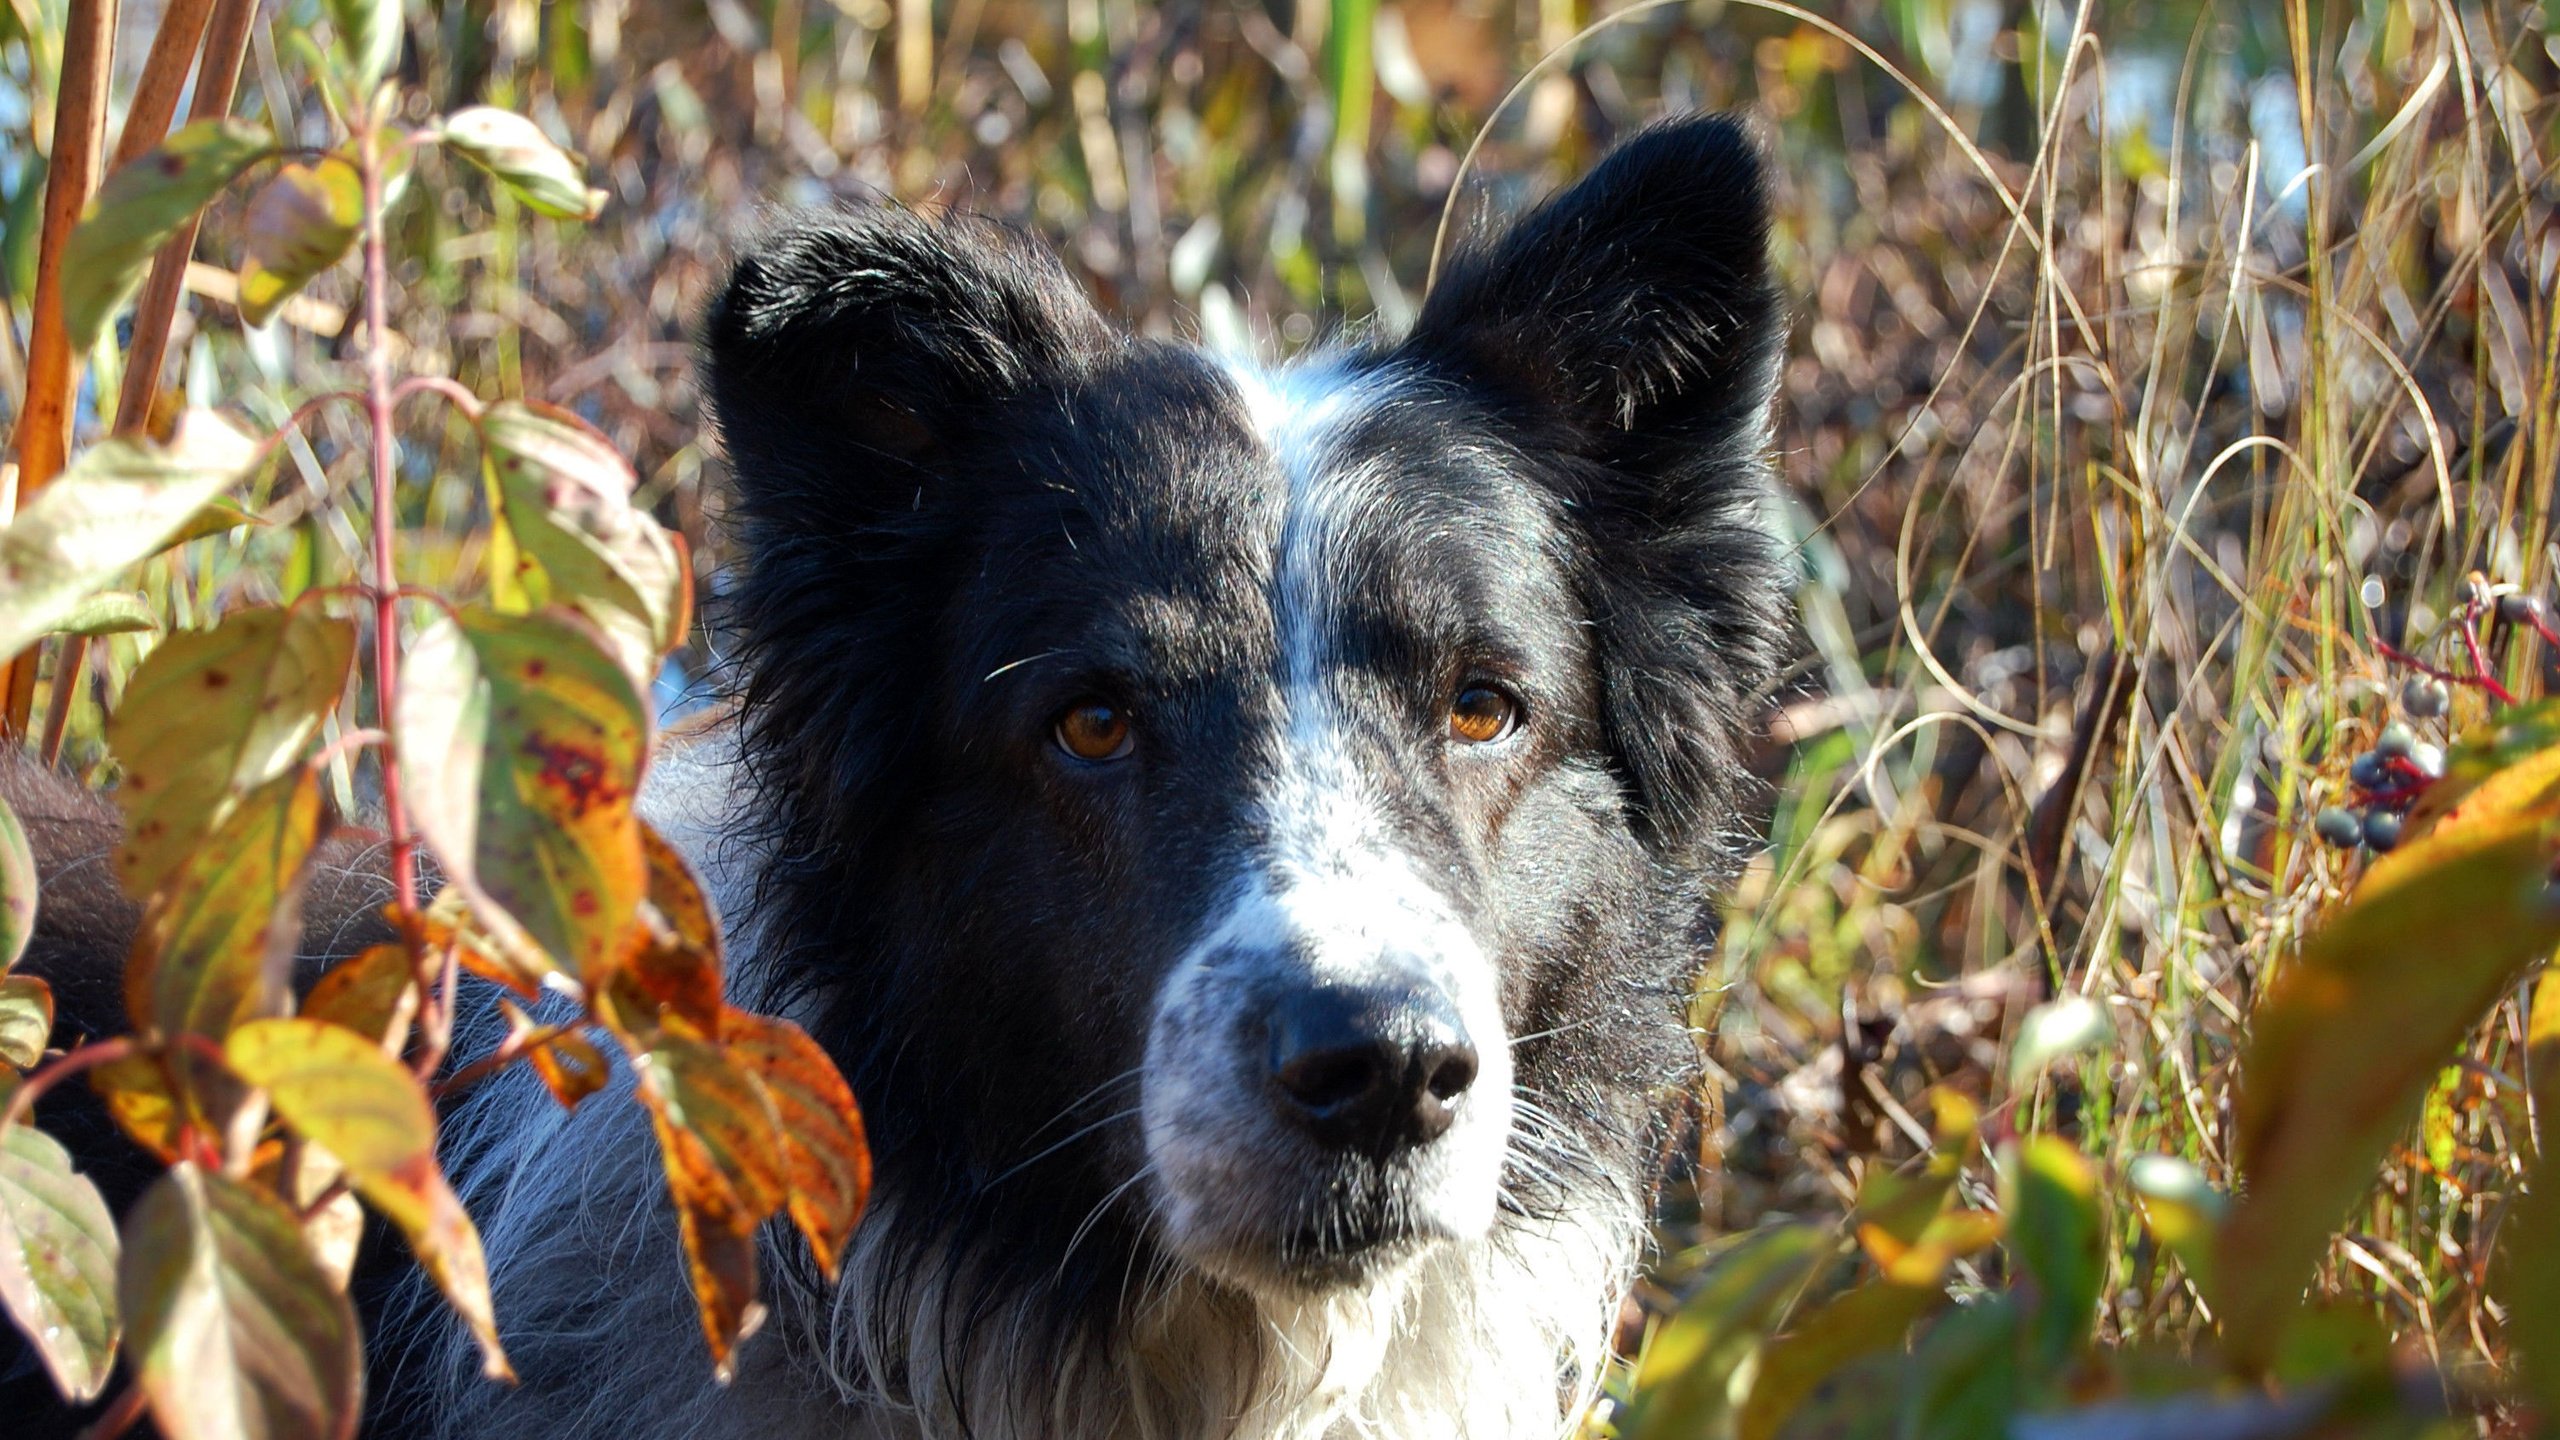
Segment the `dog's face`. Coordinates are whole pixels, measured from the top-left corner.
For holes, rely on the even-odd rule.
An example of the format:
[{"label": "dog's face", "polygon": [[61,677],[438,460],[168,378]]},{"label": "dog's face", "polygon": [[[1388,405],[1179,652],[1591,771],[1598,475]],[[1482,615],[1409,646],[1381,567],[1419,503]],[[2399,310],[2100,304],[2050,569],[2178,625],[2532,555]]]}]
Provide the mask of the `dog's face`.
[{"label": "dog's face", "polygon": [[800,222],[745,258],[710,323],[712,400],[737,469],[751,571],[743,591],[750,747],[773,808],[778,940],[828,998],[826,1033],[863,1093],[896,1203],[1007,1217],[1026,1264],[1066,1266],[1098,1228],[1108,1255],[1164,1254],[1255,1292],[1300,1295],[1364,1283],[1425,1250],[1570,1199],[1575,1165],[1628,1169],[1649,1085],[1675,1078],[1679,978],[1729,823],[1739,718],[1776,645],[1773,562],[1756,517],[1775,321],[1754,152],[1728,121],[1652,130],[1441,282],[1411,337],[1272,371],[1111,334],[1052,260],[1009,231],[882,208]]}]

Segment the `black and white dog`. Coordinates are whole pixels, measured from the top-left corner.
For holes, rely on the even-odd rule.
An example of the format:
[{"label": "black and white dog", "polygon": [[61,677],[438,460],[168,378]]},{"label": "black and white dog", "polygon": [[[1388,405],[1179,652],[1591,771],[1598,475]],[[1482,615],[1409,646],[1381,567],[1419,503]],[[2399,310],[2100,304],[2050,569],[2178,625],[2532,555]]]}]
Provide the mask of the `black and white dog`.
[{"label": "black and white dog", "polygon": [[491,1086],[451,1123],[457,1174],[490,1247],[518,1390],[481,1383],[457,1342],[385,1431],[471,1437],[1165,1437],[1533,1437],[1559,1434],[1597,1377],[1645,1227],[1664,1104],[1695,1066],[1683,1015],[1719,885],[1738,855],[1742,733],[1782,643],[1780,555],[1766,529],[1768,412],[1783,323],[1768,274],[1761,161],[1736,122],[1702,117],[1650,129],[1441,278],[1412,331],[1273,369],[1115,332],[1046,250],[997,225],[881,205],[793,218],[750,249],[709,313],[707,389],[737,479],[744,693],[730,723],[662,760],[647,803],[723,894],[742,999],[796,1014],[839,1059],[863,1101],[879,1167],[875,1202],[832,1289],[776,1247],[771,1315],[726,1388],[711,1385],[638,1107],[594,1102],[567,1116],[528,1089]]}]

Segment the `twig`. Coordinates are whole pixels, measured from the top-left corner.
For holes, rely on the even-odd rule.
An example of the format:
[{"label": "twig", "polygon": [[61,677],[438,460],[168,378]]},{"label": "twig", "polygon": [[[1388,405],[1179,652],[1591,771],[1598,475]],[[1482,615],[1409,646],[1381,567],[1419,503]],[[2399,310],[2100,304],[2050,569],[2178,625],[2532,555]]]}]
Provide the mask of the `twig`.
[{"label": "twig", "polygon": [[147,1406],[147,1395],[138,1383],[131,1383],[95,1421],[80,1433],[78,1440],[115,1440],[128,1433],[141,1418]]},{"label": "twig", "polygon": [[[77,365],[63,315],[61,288],[63,262],[69,241],[94,187],[101,157],[116,11],[114,0],[71,0],[62,45],[51,157],[44,192],[25,395],[15,430],[18,437],[18,498],[32,498],[60,473],[68,451]],[[23,736],[31,715],[37,662],[32,648],[0,664],[0,736]],[[0,512],[0,525],[12,517]]]},{"label": "twig", "polygon": [[23,1121],[41,1097],[67,1078],[97,1066],[125,1058],[134,1052],[137,1043],[129,1035],[83,1044],[29,1073],[12,1095],[6,1108],[0,1111],[0,1131]]}]

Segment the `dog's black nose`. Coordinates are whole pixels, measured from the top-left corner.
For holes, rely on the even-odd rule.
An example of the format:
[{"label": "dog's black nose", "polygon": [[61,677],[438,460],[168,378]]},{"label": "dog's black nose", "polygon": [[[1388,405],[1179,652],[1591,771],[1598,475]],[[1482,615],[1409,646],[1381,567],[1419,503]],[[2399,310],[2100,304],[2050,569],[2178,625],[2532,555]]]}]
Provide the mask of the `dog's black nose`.
[{"label": "dog's black nose", "polygon": [[1382,1156],[1435,1139],[1453,1123],[1453,1104],[1478,1075],[1478,1055],[1450,1002],[1436,987],[1397,986],[1324,986],[1297,992],[1281,1000],[1271,1013],[1269,1064],[1271,1102],[1282,1118],[1328,1148],[1360,1150]]}]

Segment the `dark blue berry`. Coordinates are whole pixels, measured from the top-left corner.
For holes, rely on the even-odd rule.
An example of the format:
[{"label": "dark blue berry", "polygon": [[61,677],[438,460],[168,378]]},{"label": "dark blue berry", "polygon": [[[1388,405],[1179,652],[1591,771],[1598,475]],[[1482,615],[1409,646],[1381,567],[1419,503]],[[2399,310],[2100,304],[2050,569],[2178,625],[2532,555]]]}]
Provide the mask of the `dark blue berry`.
[{"label": "dark blue berry", "polygon": [[2362,823],[2362,838],[2365,844],[2377,853],[2387,852],[2396,847],[2400,840],[2404,824],[2402,816],[2394,811],[2375,809],[2366,814]]},{"label": "dark blue berry", "polygon": [[2314,832],[2321,841],[2335,848],[2345,849],[2354,847],[2362,841],[2365,833],[2364,826],[2355,812],[2341,806],[2330,806],[2319,811],[2314,820]]}]

